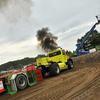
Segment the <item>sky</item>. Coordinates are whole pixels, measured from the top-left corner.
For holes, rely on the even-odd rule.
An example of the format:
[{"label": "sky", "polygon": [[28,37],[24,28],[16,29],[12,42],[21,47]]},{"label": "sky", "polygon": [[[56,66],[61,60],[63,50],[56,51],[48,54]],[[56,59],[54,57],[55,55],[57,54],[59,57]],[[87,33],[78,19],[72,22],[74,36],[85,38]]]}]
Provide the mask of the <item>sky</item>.
[{"label": "sky", "polygon": [[[83,37],[86,32],[90,30],[93,25],[98,21],[95,17],[96,15],[100,14],[100,0],[0,0],[0,64],[6,63],[7,62],[25,58],[26,57],[35,57],[39,54],[46,54],[41,48],[38,44],[38,42],[36,36],[38,30],[48,27],[50,31],[54,36],[58,36],[58,40],[56,41],[58,45],[66,50],[70,50],[71,51],[76,50],[77,39]],[[100,32],[100,25],[97,25],[95,29],[99,32]]]}]

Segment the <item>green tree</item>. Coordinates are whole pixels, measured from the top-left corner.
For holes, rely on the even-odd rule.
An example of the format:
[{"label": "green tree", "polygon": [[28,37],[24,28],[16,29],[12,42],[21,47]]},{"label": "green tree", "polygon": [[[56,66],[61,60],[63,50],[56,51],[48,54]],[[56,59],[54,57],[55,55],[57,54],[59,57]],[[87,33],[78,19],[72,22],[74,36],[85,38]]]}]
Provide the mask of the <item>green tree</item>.
[{"label": "green tree", "polygon": [[67,52],[72,58],[76,53],[76,51],[71,52],[71,51],[66,50],[66,54]]},{"label": "green tree", "polygon": [[14,69],[11,65],[7,70],[8,71]]},{"label": "green tree", "polygon": [[[92,48],[95,48],[96,45],[100,45],[100,34],[97,30],[93,30],[93,31],[90,36],[89,36],[85,42],[82,46],[82,50],[83,48],[86,52],[87,51]],[[79,45],[87,34],[88,32],[86,34],[79,39],[77,39],[77,43],[76,45],[78,48]]]}]

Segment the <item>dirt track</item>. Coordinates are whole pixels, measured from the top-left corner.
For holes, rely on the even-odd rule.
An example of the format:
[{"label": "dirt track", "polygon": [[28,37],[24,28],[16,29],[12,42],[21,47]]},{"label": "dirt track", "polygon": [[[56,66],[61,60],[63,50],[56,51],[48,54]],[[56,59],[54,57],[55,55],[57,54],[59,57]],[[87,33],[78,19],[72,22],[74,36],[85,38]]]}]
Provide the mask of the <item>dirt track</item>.
[{"label": "dirt track", "polygon": [[[45,78],[43,82],[41,82],[36,85],[32,87],[29,87],[22,91],[18,91],[16,94],[12,95],[7,95],[1,94],[0,96],[0,100],[100,100],[100,59],[98,58],[93,61],[89,59],[85,60],[83,60],[84,58],[83,56],[80,61],[80,57],[78,58],[73,58],[74,62],[74,69],[63,71],[59,76],[53,77]],[[85,58],[90,58],[90,55],[86,55],[88,56]],[[91,56],[95,56],[94,52]],[[97,53],[100,55],[100,52]]]}]

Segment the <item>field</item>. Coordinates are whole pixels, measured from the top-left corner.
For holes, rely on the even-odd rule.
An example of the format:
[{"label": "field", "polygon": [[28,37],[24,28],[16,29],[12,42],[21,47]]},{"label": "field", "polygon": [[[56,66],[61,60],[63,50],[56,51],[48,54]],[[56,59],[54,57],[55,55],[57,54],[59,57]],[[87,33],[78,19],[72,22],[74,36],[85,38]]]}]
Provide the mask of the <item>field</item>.
[{"label": "field", "polygon": [[70,70],[68,70],[62,71],[60,75],[58,76],[53,77],[49,77],[45,78],[43,82],[41,82],[34,86],[26,88],[25,90],[19,91],[16,94],[12,95],[5,95],[4,93],[0,94],[0,100],[100,100],[100,51],[97,52],[85,55],[83,55],[79,57],[75,57],[73,58],[74,64],[74,68]]}]

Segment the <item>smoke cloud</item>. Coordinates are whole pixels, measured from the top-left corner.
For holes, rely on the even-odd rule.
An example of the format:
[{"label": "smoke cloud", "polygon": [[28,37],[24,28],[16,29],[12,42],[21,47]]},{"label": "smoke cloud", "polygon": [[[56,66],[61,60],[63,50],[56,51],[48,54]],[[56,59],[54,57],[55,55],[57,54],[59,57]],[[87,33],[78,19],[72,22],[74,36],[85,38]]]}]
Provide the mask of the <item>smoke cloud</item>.
[{"label": "smoke cloud", "polygon": [[37,31],[37,35],[36,36],[39,43],[39,44],[45,52],[49,52],[53,50],[55,50],[58,45],[57,46],[56,40],[59,38],[57,36],[53,36],[53,35],[50,31],[49,33],[49,28],[42,28],[42,29]]},{"label": "smoke cloud", "polygon": [[13,23],[17,22],[21,20],[28,21],[31,14],[31,8],[33,5],[33,1],[31,0],[0,0],[0,16],[3,17],[8,21]]}]

